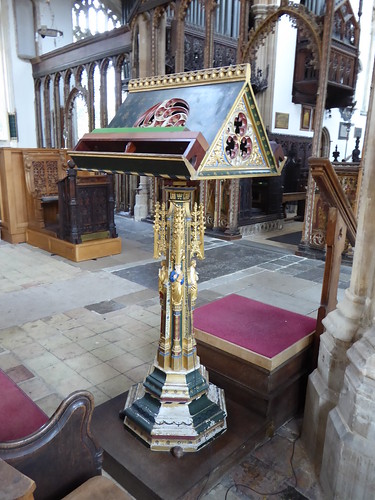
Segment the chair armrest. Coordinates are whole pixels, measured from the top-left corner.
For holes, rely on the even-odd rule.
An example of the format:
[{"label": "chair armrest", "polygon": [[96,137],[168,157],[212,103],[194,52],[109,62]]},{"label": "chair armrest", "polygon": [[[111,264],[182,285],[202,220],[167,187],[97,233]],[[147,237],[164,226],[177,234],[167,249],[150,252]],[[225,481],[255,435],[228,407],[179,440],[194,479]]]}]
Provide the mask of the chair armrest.
[{"label": "chair armrest", "polygon": [[35,482],[31,479],[27,477],[17,470],[12,467],[0,458],[0,479],[1,491],[0,498],[5,499],[14,499],[31,500],[34,498],[33,493],[35,489]]},{"label": "chair armrest", "polygon": [[35,499],[61,498],[72,491],[91,477],[101,474],[102,458],[103,451],[96,442],[91,433],[90,426],[94,405],[93,395],[87,391],[76,391],[66,398],[60,405],[50,420],[37,431],[24,438],[0,444],[0,457],[19,471],[35,481],[37,487],[35,493]]}]

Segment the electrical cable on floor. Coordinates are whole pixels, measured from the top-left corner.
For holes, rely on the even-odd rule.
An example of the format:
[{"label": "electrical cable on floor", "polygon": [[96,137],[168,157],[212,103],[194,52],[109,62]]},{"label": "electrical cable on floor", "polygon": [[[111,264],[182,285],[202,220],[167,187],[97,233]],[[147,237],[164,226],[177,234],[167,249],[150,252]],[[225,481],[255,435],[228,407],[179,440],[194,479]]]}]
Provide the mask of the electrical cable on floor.
[{"label": "electrical cable on floor", "polygon": [[[242,484],[238,483],[235,483],[228,488],[225,495],[225,500],[228,500],[228,495],[231,489],[235,487],[237,488],[239,487],[248,489],[259,495],[266,497],[270,496],[279,495],[286,492],[290,488],[286,487],[281,490],[274,492],[268,493],[270,492],[261,492],[247,485]],[[295,450],[295,444],[300,437],[299,434],[296,439],[292,443],[292,451],[290,459],[290,463],[292,471],[294,478],[294,483],[295,483],[293,487],[296,488],[297,486],[297,478],[295,470],[293,465],[293,461]]]}]

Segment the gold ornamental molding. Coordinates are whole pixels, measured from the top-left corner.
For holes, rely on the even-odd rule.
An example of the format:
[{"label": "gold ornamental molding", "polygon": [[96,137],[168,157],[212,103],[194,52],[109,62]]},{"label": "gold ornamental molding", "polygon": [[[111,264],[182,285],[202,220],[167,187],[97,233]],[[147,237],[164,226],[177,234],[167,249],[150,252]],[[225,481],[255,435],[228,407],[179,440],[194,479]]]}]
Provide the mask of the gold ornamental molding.
[{"label": "gold ornamental molding", "polygon": [[130,80],[128,88],[129,92],[149,91],[153,89],[180,88],[185,86],[210,84],[220,82],[232,82],[244,80],[250,80],[250,66],[246,64],[234,65],[218,68],[212,68],[204,70],[200,70],[169,75],[157,76]]}]

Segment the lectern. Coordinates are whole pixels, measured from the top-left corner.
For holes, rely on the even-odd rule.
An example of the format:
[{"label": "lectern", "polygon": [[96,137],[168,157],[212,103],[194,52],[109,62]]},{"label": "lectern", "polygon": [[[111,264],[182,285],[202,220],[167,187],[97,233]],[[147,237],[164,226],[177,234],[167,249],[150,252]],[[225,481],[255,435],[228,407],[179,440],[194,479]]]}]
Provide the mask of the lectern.
[{"label": "lectern", "polygon": [[250,65],[234,66],[134,80],[129,83],[129,94],[108,128],[97,130],[83,136],[74,151],[68,152],[79,168],[161,177],[165,179],[166,203],[156,203],[154,229],[154,258],[162,258],[158,278],[161,310],[160,339],[154,363],[143,383],[133,386],[129,392],[124,411],[124,424],[153,450],[167,451],[179,446],[184,451],[197,451],[226,430],[226,410],[223,391],[210,383],[205,369],[200,363],[197,353],[193,327],[193,312],[196,300],[198,277],[196,259],[204,259],[204,234],[205,224],[203,207],[193,203],[193,193],[199,180],[280,175],[282,151],[274,152],[269,142],[255,101],[250,82]]}]

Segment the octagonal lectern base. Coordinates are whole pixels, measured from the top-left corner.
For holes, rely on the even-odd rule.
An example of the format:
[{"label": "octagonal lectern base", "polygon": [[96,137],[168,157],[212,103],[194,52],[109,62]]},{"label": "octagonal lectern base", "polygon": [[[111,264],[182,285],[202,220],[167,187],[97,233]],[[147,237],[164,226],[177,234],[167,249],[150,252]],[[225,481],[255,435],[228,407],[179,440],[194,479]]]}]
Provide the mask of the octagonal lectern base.
[{"label": "octagonal lectern base", "polygon": [[[223,390],[206,381],[200,371],[205,368],[201,367],[199,369],[179,375],[175,381],[176,374],[171,374],[171,380],[168,379],[168,372],[160,391],[160,395],[155,397],[145,389],[155,377],[152,372],[143,383],[137,384],[130,389],[123,413],[125,416],[124,423],[126,427],[140,438],[154,451],[169,451],[175,447],[180,447],[183,452],[193,452],[199,450],[226,430],[226,408]],[[160,371],[156,368],[154,372],[158,377]]]}]

